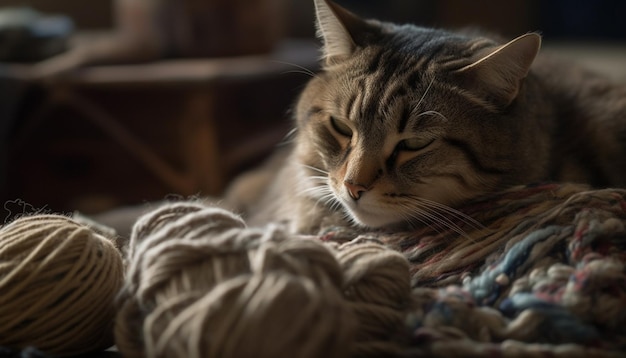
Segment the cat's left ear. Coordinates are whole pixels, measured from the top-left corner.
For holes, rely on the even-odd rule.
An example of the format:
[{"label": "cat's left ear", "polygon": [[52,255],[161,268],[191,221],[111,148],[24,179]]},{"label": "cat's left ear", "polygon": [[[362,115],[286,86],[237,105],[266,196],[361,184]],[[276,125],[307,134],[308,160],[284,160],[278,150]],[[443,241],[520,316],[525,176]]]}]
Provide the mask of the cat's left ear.
[{"label": "cat's left ear", "polygon": [[326,65],[336,63],[350,56],[358,46],[362,46],[365,39],[374,27],[361,18],[330,0],[315,0],[318,36],[323,42],[323,55]]},{"label": "cat's left ear", "polygon": [[523,79],[527,76],[531,66],[541,46],[541,36],[535,33],[528,33],[517,38],[504,45],[490,49],[478,54],[478,60],[473,63],[458,70],[464,77],[472,83],[472,87],[491,100],[495,102],[496,105],[506,107],[517,97]]}]

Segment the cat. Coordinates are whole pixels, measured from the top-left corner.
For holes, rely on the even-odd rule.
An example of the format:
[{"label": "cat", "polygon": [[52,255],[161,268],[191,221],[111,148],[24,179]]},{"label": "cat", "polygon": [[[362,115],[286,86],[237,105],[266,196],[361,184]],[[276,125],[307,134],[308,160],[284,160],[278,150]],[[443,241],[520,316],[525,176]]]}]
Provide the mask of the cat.
[{"label": "cat", "polygon": [[508,42],[476,31],[456,32],[363,19],[329,0],[315,0],[318,34],[322,41],[322,70],[308,82],[295,106],[295,134],[291,142],[270,165],[237,180],[226,197],[251,223],[284,222],[294,232],[313,235],[326,225],[347,225],[372,229],[398,229],[440,221],[447,215],[462,215],[454,209],[474,198],[517,185],[543,181],[578,182],[600,187],[626,187],[626,87],[562,61],[539,55],[541,36],[536,33],[527,33]]}]

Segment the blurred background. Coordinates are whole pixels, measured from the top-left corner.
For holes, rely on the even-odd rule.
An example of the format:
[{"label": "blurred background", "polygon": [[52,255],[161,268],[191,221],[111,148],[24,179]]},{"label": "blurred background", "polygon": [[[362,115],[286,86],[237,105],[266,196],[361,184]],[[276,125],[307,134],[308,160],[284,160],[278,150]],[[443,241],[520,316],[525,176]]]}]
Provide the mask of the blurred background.
[{"label": "blurred background", "polygon": [[[564,38],[592,38],[624,40],[626,33],[626,24],[620,18],[626,9],[626,3],[619,0],[511,0],[507,1],[485,0],[466,1],[460,0],[336,0],[341,4],[364,16],[382,18],[392,21],[405,22],[413,22],[429,26],[452,27],[478,24],[513,35],[533,30],[541,30],[546,36]],[[90,0],[88,6],[81,0],[0,0],[0,7],[30,6],[46,13],[60,13],[69,15],[80,29],[86,30],[111,28],[114,24],[114,0]],[[285,0],[281,1],[288,10],[287,16],[280,20],[287,24],[287,35],[313,36],[313,2],[309,0]],[[265,0],[251,0],[238,3],[244,6]]]},{"label": "blurred background", "polygon": [[[88,214],[165,198],[169,195],[219,196],[234,176],[260,162],[281,141],[290,128],[290,107],[310,75],[306,72],[317,70],[318,44],[314,38],[313,0],[12,0],[0,0],[0,163],[0,223],[9,216],[35,210],[63,212],[78,210]],[[336,0],[340,4],[366,17],[446,28],[477,26],[512,37],[531,31],[543,33],[545,49],[606,72],[616,78],[626,79],[626,24],[621,17],[626,13],[626,2],[615,0],[498,1],[494,0]],[[47,59],[44,74],[33,77],[33,64]]]}]

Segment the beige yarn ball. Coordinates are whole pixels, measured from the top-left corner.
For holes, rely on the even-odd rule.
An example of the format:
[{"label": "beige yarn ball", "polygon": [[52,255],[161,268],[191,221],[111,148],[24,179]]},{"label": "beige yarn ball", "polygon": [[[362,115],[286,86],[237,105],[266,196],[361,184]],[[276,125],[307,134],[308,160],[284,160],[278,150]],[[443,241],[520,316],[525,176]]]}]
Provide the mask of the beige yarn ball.
[{"label": "beige yarn ball", "polygon": [[113,321],[115,313],[114,300],[123,282],[123,263],[120,253],[112,243],[89,228],[61,215],[35,215],[20,218],[0,228],[0,345],[17,349],[33,346],[46,353],[58,356],[74,355],[105,349],[113,344]]},{"label": "beige yarn ball", "polygon": [[[353,313],[338,294],[341,275],[339,266],[325,247],[312,241],[297,248],[287,241],[280,230],[263,230],[246,229],[240,218],[226,211],[193,203],[168,205],[140,219],[135,226],[131,240],[128,277],[120,298],[121,305],[116,322],[116,344],[125,357],[279,357],[288,352],[298,357],[343,357],[350,351],[343,344],[354,336]],[[331,263],[314,270],[309,269],[318,261]],[[293,309],[297,310],[299,316],[294,318]]]},{"label": "beige yarn ball", "polygon": [[334,247],[313,239],[287,235],[280,227],[248,228],[239,217],[227,211],[193,202],[184,202],[164,206],[142,217],[134,226],[128,256],[129,267],[125,285],[119,297],[119,308],[115,329],[117,346],[125,357],[201,358],[218,357],[379,357],[398,353],[399,349],[393,335],[404,326],[404,311],[410,295],[408,262],[398,253],[373,243],[356,243]]}]

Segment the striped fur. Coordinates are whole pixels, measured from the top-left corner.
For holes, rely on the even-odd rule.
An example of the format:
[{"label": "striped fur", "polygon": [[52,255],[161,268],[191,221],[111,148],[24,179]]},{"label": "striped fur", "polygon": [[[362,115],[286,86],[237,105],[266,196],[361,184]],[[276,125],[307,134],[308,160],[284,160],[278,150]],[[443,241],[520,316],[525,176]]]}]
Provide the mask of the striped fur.
[{"label": "striped fur", "polygon": [[[626,186],[626,168],[623,164],[626,112],[626,90],[577,69],[540,58],[535,60],[541,40],[537,34],[527,34],[505,44],[496,38],[472,33],[460,33],[364,20],[328,0],[315,0],[320,34],[324,43],[324,69],[305,87],[296,107],[297,132],[292,151],[260,208],[269,208],[256,221],[283,220],[290,222],[295,232],[315,232],[320,226],[335,223],[348,223],[374,228],[452,222],[451,217],[462,215],[451,208],[476,197],[515,185],[547,180],[577,181],[601,185]],[[604,136],[622,139],[608,145],[602,143]]]}]

